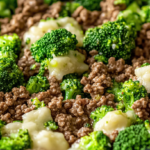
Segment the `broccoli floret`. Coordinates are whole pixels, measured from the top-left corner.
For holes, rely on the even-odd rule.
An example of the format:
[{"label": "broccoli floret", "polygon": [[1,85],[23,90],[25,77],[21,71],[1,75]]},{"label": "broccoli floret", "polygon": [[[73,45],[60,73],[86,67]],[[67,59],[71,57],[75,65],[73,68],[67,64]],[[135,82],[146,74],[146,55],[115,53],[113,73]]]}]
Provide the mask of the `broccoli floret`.
[{"label": "broccoli floret", "polygon": [[127,60],[131,57],[131,53],[132,51],[135,47],[135,40],[136,34],[135,30],[133,30],[132,26],[128,25],[121,19],[118,20],[114,22],[108,22],[103,24],[102,26],[88,29],[86,32],[83,43],[84,48],[88,51],[90,51],[94,49],[98,51],[100,55],[102,55],[107,58],[114,57],[117,59],[124,58],[122,59]]},{"label": "broccoli floret", "polygon": [[6,92],[10,92],[11,91],[13,87],[19,87],[20,85],[24,85],[24,79],[23,74],[16,64],[15,64],[14,60],[13,60],[9,58],[0,58],[0,91]]},{"label": "broccoli floret", "polygon": [[32,55],[37,62],[41,62],[46,58],[53,58],[53,56],[62,56],[67,55],[70,50],[74,50],[78,42],[75,34],[73,34],[65,29],[56,29],[58,30],[53,30],[49,33],[47,33],[40,39],[33,44],[32,43],[31,50]]},{"label": "broccoli floret", "polygon": [[27,92],[28,90],[30,94],[41,92],[43,92],[47,90],[50,86],[50,85],[46,77],[45,76],[41,76],[37,75],[38,76],[31,76],[26,86]]},{"label": "broccoli floret", "polygon": [[150,133],[150,121],[149,120],[145,120],[145,123],[144,121],[145,126],[149,133]]},{"label": "broccoli floret", "polygon": [[145,98],[147,95],[147,91],[143,85],[141,85],[139,81],[132,81],[132,79],[131,79],[127,81],[126,81],[123,83],[120,96],[118,98],[119,101],[122,101],[125,107],[125,111],[132,110],[132,108],[131,108],[133,103],[137,100],[139,100],[141,98]]},{"label": "broccoli floret", "polygon": [[30,148],[31,148],[31,139],[27,129],[21,129],[17,132],[19,133],[14,133],[9,136],[11,137],[2,137],[0,141],[0,149],[9,150],[24,150]]},{"label": "broccoli floret", "polygon": [[6,50],[8,49],[4,49],[0,51],[0,58],[13,58],[11,59],[15,60],[19,57],[10,49]]},{"label": "broccoli floret", "polygon": [[53,121],[49,121],[45,123],[44,124],[45,127],[50,129],[51,130],[57,130],[58,128],[57,124],[55,124],[57,123]]},{"label": "broccoli floret", "polygon": [[89,73],[86,72],[82,75],[88,78],[89,74]]},{"label": "broccoli floret", "polygon": [[140,9],[138,5],[136,4],[138,3],[133,2],[127,9],[119,13],[121,14],[118,15],[118,19],[121,18],[123,18],[127,24],[132,25],[130,26],[134,26],[136,31],[140,31],[141,30],[142,22],[143,24],[141,16],[138,14],[138,11],[140,11]]},{"label": "broccoli floret", "polygon": [[102,106],[97,108],[95,111],[91,112],[90,118],[93,119],[93,125],[94,125],[108,113],[108,112],[113,111],[114,111],[114,107],[113,109],[112,107],[105,105]]},{"label": "broccoli floret", "polygon": [[98,10],[100,10],[100,2],[103,0],[75,0],[76,3],[78,3],[87,9],[91,11]]},{"label": "broccoli floret", "polygon": [[40,107],[45,107],[46,106],[44,102],[45,101],[41,101],[36,97],[33,99],[31,99],[32,104],[35,105],[35,109],[42,108]]},{"label": "broccoli floret", "polygon": [[116,5],[124,5],[128,6],[133,0],[115,0],[114,3]]},{"label": "broccoli floret", "polygon": [[17,0],[0,0],[0,18],[10,17],[8,18],[10,18],[12,13],[14,13],[15,9],[17,6]]},{"label": "broccoli floret", "polygon": [[14,54],[18,55],[20,51],[21,47],[21,41],[17,34],[12,34],[14,35],[6,35],[0,36],[0,51],[3,51],[3,49],[6,53],[6,51],[10,52],[11,50]]},{"label": "broccoli floret", "polygon": [[109,88],[105,91],[108,93],[114,94],[115,97],[114,98],[115,102],[118,102],[118,97],[119,97],[121,93],[121,89],[123,84],[122,82],[117,82],[114,80],[112,81],[113,83],[112,87]]},{"label": "broccoli floret", "polygon": [[115,140],[114,144],[113,145],[113,150],[145,150],[146,148],[150,148],[150,133],[149,135],[148,131],[144,125],[145,124],[141,124],[139,125],[133,125],[129,127],[125,128],[125,130],[119,132],[119,134]]},{"label": "broccoli floret", "polygon": [[150,22],[150,5],[146,6],[143,6],[141,11],[140,14],[143,20],[143,23],[147,23]]},{"label": "broccoli floret", "polygon": [[76,95],[82,95],[84,94],[83,90],[83,86],[80,82],[80,80],[77,76],[76,78],[75,75],[67,75],[69,76],[65,77],[64,78],[61,84],[60,83],[61,91],[65,92],[64,100],[65,98],[65,100],[70,99],[75,99],[76,97]]},{"label": "broccoli floret", "polygon": [[111,149],[112,145],[111,147],[111,143],[109,139],[106,135],[104,135],[102,131],[95,131],[91,133],[90,132],[89,136],[85,136],[80,139],[79,148],[83,149],[84,150],[107,150]]},{"label": "broccoli floret", "polygon": [[0,120],[0,140],[2,136],[1,132],[1,128],[6,124],[4,121]]},{"label": "broccoli floret", "polygon": [[94,59],[98,62],[103,62],[104,64],[108,64],[108,58],[102,55],[98,55],[100,54],[96,55],[95,54]]},{"label": "broccoli floret", "polygon": [[140,66],[142,67],[149,66],[150,64],[149,63],[145,63]]}]

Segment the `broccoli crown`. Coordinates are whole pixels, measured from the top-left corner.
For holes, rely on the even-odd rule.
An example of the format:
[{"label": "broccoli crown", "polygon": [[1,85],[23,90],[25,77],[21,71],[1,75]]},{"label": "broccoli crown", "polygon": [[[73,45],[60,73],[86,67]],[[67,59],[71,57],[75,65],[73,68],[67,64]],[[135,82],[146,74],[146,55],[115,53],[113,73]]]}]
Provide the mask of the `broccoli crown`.
[{"label": "broccoli crown", "polygon": [[0,0],[0,18],[11,17],[11,15],[14,11],[17,6],[17,0]]},{"label": "broccoli crown", "polygon": [[148,131],[144,125],[145,124],[141,124],[137,125],[133,125],[124,129],[124,130],[119,132],[119,134],[115,140],[115,141],[113,145],[113,150],[145,150],[146,148],[150,148],[150,133],[149,135]]},{"label": "broccoli crown", "polygon": [[109,88],[107,88],[106,92],[109,93],[114,94],[115,97],[114,98],[115,101],[118,102],[118,97],[120,96],[121,92],[122,84],[124,84],[120,82],[116,82],[115,80],[111,81],[113,82],[113,86]]},{"label": "broccoli crown", "polygon": [[136,34],[135,30],[133,30],[132,26],[126,24],[123,20],[124,19],[120,19],[118,20],[113,22],[109,22],[105,23],[100,27],[91,28],[87,30],[84,39],[83,44],[84,48],[88,51],[90,51],[94,49],[98,51],[100,55],[102,55],[107,58],[114,57],[117,59],[124,58],[122,59],[127,60],[130,58],[132,50],[135,48],[135,40]]},{"label": "broccoli crown", "polygon": [[140,13],[143,19],[143,22],[146,23],[150,22],[150,5],[146,6],[143,6],[142,9],[141,13]]},{"label": "broccoli crown", "polygon": [[0,52],[0,58],[13,58],[11,59],[16,60],[18,56],[10,49],[6,50],[8,49],[2,49]]},{"label": "broccoli crown", "polygon": [[139,81],[132,81],[132,79],[131,79],[127,81],[126,81],[123,83],[120,96],[117,98],[121,101],[122,100],[125,107],[126,112],[128,110],[132,110],[131,105],[132,107],[132,105],[135,101],[141,99],[139,98],[143,98],[147,96],[147,91],[143,85],[141,85]]},{"label": "broccoli crown", "polygon": [[6,92],[10,92],[11,91],[13,87],[17,87],[21,85],[24,85],[24,79],[23,74],[16,64],[15,64],[14,60],[13,60],[9,58],[0,58],[0,91]]},{"label": "broccoli crown", "polygon": [[33,44],[32,43],[31,50],[32,55],[37,62],[41,62],[46,58],[53,58],[53,56],[60,56],[67,55],[70,50],[74,50],[78,42],[75,34],[73,34],[65,29],[56,29],[58,30],[54,30],[49,33],[47,33],[40,39]]},{"label": "broccoli crown", "polygon": [[89,136],[85,136],[81,138],[79,145],[80,148],[86,150],[107,150],[111,149],[111,143],[109,139],[106,135],[104,135],[102,131],[95,131],[91,133],[90,132]]},{"label": "broccoli crown", "polygon": [[78,3],[87,9],[92,11],[96,10],[100,10],[100,2],[103,0],[91,0],[93,1],[89,0],[75,0],[76,3]]},{"label": "broccoli crown", "polygon": [[98,62],[103,62],[104,64],[108,64],[108,58],[102,55],[98,55],[100,54],[96,55],[95,54],[94,59]]},{"label": "broccoli crown", "polygon": [[149,63],[145,63],[140,66],[142,67],[149,66],[150,64]]},{"label": "broccoli crown", "polygon": [[51,130],[57,130],[58,128],[57,124],[55,124],[57,123],[53,121],[49,121],[45,123],[44,122],[44,126],[49,128]]},{"label": "broccoli crown", "polygon": [[42,108],[40,107],[45,107],[46,106],[44,102],[45,101],[41,101],[36,97],[33,99],[31,99],[32,104],[35,105],[35,109]]},{"label": "broccoli crown", "polygon": [[41,92],[43,92],[47,90],[50,86],[50,85],[46,77],[45,76],[41,76],[37,75],[38,76],[31,76],[26,86],[27,92],[28,90],[30,94]]},{"label": "broccoli crown", "polygon": [[11,134],[10,137],[2,137],[0,141],[0,149],[9,150],[24,150],[30,148],[31,148],[31,139],[29,135],[28,130],[24,129],[26,130],[20,129],[18,132],[18,133]]},{"label": "broccoli crown", "polygon": [[65,98],[64,98],[65,100],[70,99],[75,99],[76,97],[76,95],[83,95],[83,86],[80,82],[80,79],[79,79],[73,75],[68,75],[68,78],[64,77],[64,79],[60,85],[61,89],[61,91],[64,91],[65,93]]},{"label": "broccoli crown", "polygon": [[4,51],[2,50],[10,52],[11,50],[14,54],[18,55],[20,51],[21,47],[21,41],[17,34],[12,34],[14,35],[6,35],[0,36],[0,51]]},{"label": "broccoli crown", "polygon": [[97,122],[101,119],[109,112],[114,110],[115,109],[111,107],[106,105],[104,105],[102,106],[97,108],[95,111],[91,112],[90,118],[93,119],[93,125],[97,124],[95,123]]}]

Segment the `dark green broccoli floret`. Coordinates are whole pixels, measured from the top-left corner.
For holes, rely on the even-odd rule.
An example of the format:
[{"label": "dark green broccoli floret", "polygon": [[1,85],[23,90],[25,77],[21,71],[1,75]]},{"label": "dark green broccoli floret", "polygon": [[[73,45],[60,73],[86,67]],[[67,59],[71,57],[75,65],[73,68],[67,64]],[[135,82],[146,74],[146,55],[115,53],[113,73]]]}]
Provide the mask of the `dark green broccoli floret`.
[{"label": "dark green broccoli floret", "polygon": [[35,109],[42,108],[40,107],[45,107],[46,106],[44,102],[45,101],[41,101],[36,97],[33,99],[31,99],[32,104],[35,105]]},{"label": "dark green broccoli floret", "polygon": [[91,133],[90,132],[89,136],[85,136],[80,139],[79,148],[83,149],[84,150],[110,150],[112,146],[111,145],[110,139],[104,134],[103,133],[102,131],[95,131]]},{"label": "dark green broccoli floret", "polygon": [[19,133],[14,133],[9,136],[11,137],[2,137],[0,141],[0,149],[9,150],[24,150],[30,148],[31,148],[32,141],[31,140],[30,136],[28,132],[28,130],[24,129],[25,130],[21,129],[17,132]]},{"label": "dark green broccoli floret", "polygon": [[0,51],[4,51],[2,50],[10,52],[11,50],[14,54],[18,55],[20,51],[21,47],[21,41],[17,34],[12,34],[14,35],[6,35],[0,36]]},{"label": "dark green broccoli floret", "polygon": [[96,122],[97,122],[101,119],[109,112],[114,110],[115,109],[111,107],[106,105],[102,105],[104,106],[99,107],[94,111],[91,113],[90,118],[93,119],[93,123],[95,126]]},{"label": "dark green broccoli floret", "polygon": [[16,64],[15,64],[14,60],[13,60],[9,58],[1,58],[0,61],[0,91],[6,92],[10,92],[11,91],[13,87],[19,87],[20,85],[24,85],[24,79],[23,74]]},{"label": "dark green broccoli floret", "polygon": [[127,9],[121,12],[120,13],[118,16],[118,20],[120,17],[124,19],[127,24],[134,26],[136,31],[140,31],[141,30],[142,22],[143,24],[141,16],[138,14],[138,11],[140,11],[140,9],[138,5],[136,4],[138,3],[133,2]]},{"label": "dark green broccoli floret", "polygon": [[98,51],[100,55],[102,55],[107,58],[114,57],[117,59],[123,58],[124,60],[128,60],[131,56],[132,51],[135,47],[135,41],[136,33],[132,26],[128,25],[121,19],[118,20],[114,22],[108,22],[103,24],[102,26],[88,29],[86,32],[83,43],[85,50],[90,51],[94,49]]},{"label": "dark green broccoli floret", "polygon": [[31,50],[32,55],[37,62],[41,62],[46,58],[53,58],[54,54],[56,56],[60,56],[67,55],[70,50],[74,50],[78,42],[75,34],[73,34],[65,29],[56,29],[58,30],[53,30],[49,33],[47,33],[40,39],[33,44],[32,43]]},{"label": "dark green broccoli floret", "polygon": [[139,81],[132,81],[131,79],[127,81],[126,81],[123,83],[120,96],[119,95],[118,100],[122,101],[125,107],[125,111],[132,110],[132,108],[131,108],[133,104],[135,101],[140,99],[141,98],[145,98],[147,95],[147,91],[143,85],[141,85]]},{"label": "dark green broccoli floret", "polygon": [[80,82],[80,79],[79,78],[74,76],[75,75],[68,75],[68,79],[67,77],[64,77],[64,78],[61,84],[60,83],[61,91],[65,92],[65,98],[64,98],[65,100],[70,99],[75,99],[76,97],[76,95],[81,95],[85,94],[83,92],[83,86]]},{"label": "dark green broccoli floret", "polygon": [[104,64],[108,64],[108,58],[102,55],[98,55],[100,54],[96,55],[95,54],[94,59],[98,62],[103,62]]},{"label": "dark green broccoli floret", "polygon": [[149,135],[148,131],[144,125],[145,124],[142,124],[138,125],[133,125],[124,129],[124,130],[119,132],[119,134],[115,140],[114,144],[113,145],[113,150],[145,150],[146,148],[150,148],[150,133]]},{"label": "dark green broccoli floret", "polygon": [[30,94],[41,92],[43,92],[47,90],[50,86],[50,85],[46,77],[45,76],[41,76],[37,75],[38,76],[31,76],[26,86],[27,92],[28,90]]},{"label": "dark green broccoli floret", "polygon": [[145,63],[140,66],[142,67],[149,66],[150,64],[149,63]]},{"label": "dark green broccoli floret", "polygon": [[17,0],[0,0],[0,18],[11,17],[12,13],[14,13],[15,9],[17,6]]},{"label": "dark green broccoli floret", "polygon": [[103,0],[75,0],[76,3],[78,3],[87,9],[92,11],[96,10],[100,10],[100,2]]},{"label": "dark green broccoli floret", "polygon": [[53,121],[49,121],[45,123],[44,122],[44,126],[50,129],[51,130],[57,130],[58,128],[57,124],[55,124],[57,123]]},{"label": "dark green broccoli floret", "polygon": [[112,81],[113,83],[112,87],[109,88],[105,91],[108,93],[114,94],[115,98],[114,96],[115,103],[116,102],[120,101],[118,99],[119,95],[120,97],[122,85],[124,83],[118,82],[117,82],[114,80]]}]

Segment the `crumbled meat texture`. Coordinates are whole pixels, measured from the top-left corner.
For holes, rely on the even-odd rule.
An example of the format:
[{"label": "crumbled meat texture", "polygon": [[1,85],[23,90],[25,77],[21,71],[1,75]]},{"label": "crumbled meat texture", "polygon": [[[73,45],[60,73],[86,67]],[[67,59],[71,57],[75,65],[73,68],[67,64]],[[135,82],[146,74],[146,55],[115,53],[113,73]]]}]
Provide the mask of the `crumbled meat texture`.
[{"label": "crumbled meat texture", "polygon": [[118,130],[114,130],[111,134],[106,134],[106,136],[108,136],[110,138],[111,142],[115,142],[115,140],[119,133]]},{"label": "crumbled meat texture", "polygon": [[49,6],[48,5],[43,3],[43,0],[28,0],[22,1],[24,0],[18,0],[18,7],[15,12],[15,13],[12,17],[12,18],[8,24],[8,19],[2,19],[1,18],[0,23],[2,23],[1,28],[1,34],[16,33],[22,38],[22,37],[26,30],[36,23],[40,21],[42,19],[51,18],[55,18],[59,17],[59,13],[61,10],[62,3],[60,2],[54,3],[53,5]]},{"label": "crumbled meat texture", "polygon": [[133,105],[132,104],[132,108],[139,117],[140,118],[143,120],[150,119],[150,100],[147,96],[146,98],[142,98],[139,100],[135,101]]}]

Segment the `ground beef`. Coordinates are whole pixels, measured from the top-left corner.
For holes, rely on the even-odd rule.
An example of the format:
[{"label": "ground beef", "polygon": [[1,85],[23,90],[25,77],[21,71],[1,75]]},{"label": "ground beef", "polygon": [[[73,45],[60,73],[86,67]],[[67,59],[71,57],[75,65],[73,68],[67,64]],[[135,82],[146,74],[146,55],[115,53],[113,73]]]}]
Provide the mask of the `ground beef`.
[{"label": "ground beef", "polygon": [[139,117],[143,120],[149,119],[150,121],[150,100],[147,96],[146,98],[142,98],[139,100],[135,101],[133,105],[132,104],[132,108]]},{"label": "ground beef", "polygon": [[16,33],[22,38],[24,33],[33,25],[38,22],[42,19],[51,18],[55,18],[59,17],[59,13],[61,10],[62,3],[60,2],[54,3],[53,5],[49,6],[43,3],[43,0],[29,0],[21,1],[23,0],[18,0],[18,7],[15,12],[15,15],[12,16],[12,18],[8,24],[8,19],[2,19],[1,18],[0,23],[2,23],[1,28],[1,32],[2,36],[4,34]]}]

